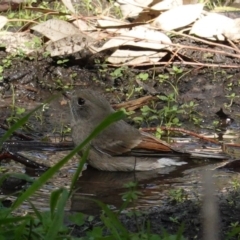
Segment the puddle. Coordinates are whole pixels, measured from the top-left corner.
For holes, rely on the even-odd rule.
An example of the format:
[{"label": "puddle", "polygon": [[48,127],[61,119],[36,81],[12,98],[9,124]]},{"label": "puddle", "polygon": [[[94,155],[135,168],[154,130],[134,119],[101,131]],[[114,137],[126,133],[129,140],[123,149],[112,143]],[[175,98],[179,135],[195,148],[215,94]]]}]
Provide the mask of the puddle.
[{"label": "puddle", "polygon": [[[77,185],[78,189],[75,193],[72,198],[71,211],[80,211],[89,214],[95,214],[99,212],[99,210],[95,203],[85,199],[92,197],[112,206],[113,209],[118,208],[123,204],[122,194],[127,191],[123,186],[123,185],[132,181],[138,181],[138,186],[137,190],[142,192],[142,194],[135,203],[135,207],[140,208],[159,206],[163,204],[170,196],[169,194],[170,190],[182,188],[186,192],[188,200],[201,193],[202,180],[201,177],[203,172],[210,169],[212,170],[223,164],[223,162],[213,163],[208,162],[202,163],[195,162],[173,169],[170,173],[162,174],[164,173],[152,172],[122,173],[115,173],[101,172],[94,169],[90,168],[83,172],[83,176],[78,180]],[[218,185],[220,190],[229,185],[231,180],[236,176],[239,176],[235,173],[217,171],[216,174]]]}]

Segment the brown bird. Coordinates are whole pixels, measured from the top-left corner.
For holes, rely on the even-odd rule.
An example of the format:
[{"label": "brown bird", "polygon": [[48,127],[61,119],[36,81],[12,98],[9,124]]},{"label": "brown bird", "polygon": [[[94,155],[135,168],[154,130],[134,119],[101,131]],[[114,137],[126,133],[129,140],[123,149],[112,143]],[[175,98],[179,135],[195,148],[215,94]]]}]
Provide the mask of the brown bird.
[{"label": "brown bird", "polygon": [[[179,165],[186,164],[186,162],[179,162],[178,159],[172,159],[168,157],[190,156],[191,154],[180,151],[173,148],[167,143],[158,139],[147,133],[138,130],[122,120],[112,124],[100,133],[96,138],[91,141],[89,154],[88,158],[88,162],[91,166],[100,170],[111,171],[146,171],[173,165]],[[91,90],[79,90],[71,97],[70,106],[72,117],[71,125],[73,141],[75,145],[80,144],[95,128],[102,121],[113,112],[115,112],[106,99],[96,92]]]}]

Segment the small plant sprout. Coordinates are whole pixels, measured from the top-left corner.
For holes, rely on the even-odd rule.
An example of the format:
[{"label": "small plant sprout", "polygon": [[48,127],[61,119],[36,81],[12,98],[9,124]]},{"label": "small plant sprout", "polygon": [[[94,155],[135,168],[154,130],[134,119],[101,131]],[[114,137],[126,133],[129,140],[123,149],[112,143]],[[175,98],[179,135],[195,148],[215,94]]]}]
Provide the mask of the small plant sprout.
[{"label": "small plant sprout", "polygon": [[155,135],[157,138],[161,139],[161,135],[162,136],[164,132],[165,131],[161,130],[162,129],[158,127],[156,130]]},{"label": "small plant sprout", "polygon": [[239,189],[240,187],[239,179],[236,178],[232,180],[231,183],[235,191]]},{"label": "small plant sprout", "polygon": [[136,201],[139,197],[139,196],[144,195],[141,192],[136,190],[136,188],[138,184],[135,182],[128,182],[130,183],[124,184],[124,188],[128,189],[127,190],[126,192],[122,194],[122,199],[125,201],[132,202]]},{"label": "small plant sprout", "polygon": [[178,66],[173,66],[171,71],[170,72],[171,75],[175,75],[176,76],[183,73],[183,69],[176,67]]},{"label": "small plant sprout", "polygon": [[229,104],[225,103],[224,105],[226,108],[230,108],[231,107],[233,103],[236,98],[239,98],[239,96],[234,93],[231,94],[226,96],[229,100],[230,98],[230,103]]},{"label": "small plant sprout", "polygon": [[61,59],[57,61],[57,64],[60,65],[65,65],[65,63],[69,62],[69,59]]},{"label": "small plant sprout", "polygon": [[178,203],[181,203],[185,201],[186,199],[187,201],[188,196],[186,192],[183,188],[178,188],[180,189],[176,189],[170,190],[169,195],[170,193],[170,198],[174,201]]},{"label": "small plant sprout", "polygon": [[184,114],[188,116],[189,120],[194,122],[194,124],[199,125],[199,123],[200,123],[202,119],[201,118],[197,118],[196,115],[197,111],[196,113],[195,108],[199,105],[194,102],[195,101],[190,101],[189,103],[185,103],[180,107],[184,110]]},{"label": "small plant sprout", "polygon": [[141,80],[144,81],[148,80],[149,76],[149,74],[147,73],[141,73],[135,77],[138,77],[136,78]]},{"label": "small plant sprout", "polygon": [[127,68],[128,67],[122,66],[124,67],[120,67],[116,69],[111,73],[110,74],[113,79],[116,79],[122,77],[125,70],[126,72]]},{"label": "small plant sprout", "polygon": [[158,112],[159,116],[162,120],[167,126],[171,126],[173,125],[177,126],[181,126],[181,124],[177,116],[179,114],[181,114],[185,111],[181,109],[180,108],[176,103],[175,95],[176,94],[172,93],[166,96],[162,95],[158,96],[159,99],[167,103],[167,106],[165,106]]},{"label": "small plant sprout", "polygon": [[159,82],[161,83],[165,82],[164,81],[169,79],[169,75],[167,74],[159,74],[158,76],[159,78]]}]

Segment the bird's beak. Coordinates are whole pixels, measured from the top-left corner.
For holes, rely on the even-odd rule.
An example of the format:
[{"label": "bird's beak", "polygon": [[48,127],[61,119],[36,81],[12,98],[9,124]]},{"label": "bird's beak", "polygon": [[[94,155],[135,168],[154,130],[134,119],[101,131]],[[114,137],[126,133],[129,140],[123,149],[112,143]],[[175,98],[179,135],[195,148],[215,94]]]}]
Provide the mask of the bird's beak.
[{"label": "bird's beak", "polygon": [[70,101],[72,98],[73,97],[71,97],[69,92],[62,92],[62,94],[66,99]]}]

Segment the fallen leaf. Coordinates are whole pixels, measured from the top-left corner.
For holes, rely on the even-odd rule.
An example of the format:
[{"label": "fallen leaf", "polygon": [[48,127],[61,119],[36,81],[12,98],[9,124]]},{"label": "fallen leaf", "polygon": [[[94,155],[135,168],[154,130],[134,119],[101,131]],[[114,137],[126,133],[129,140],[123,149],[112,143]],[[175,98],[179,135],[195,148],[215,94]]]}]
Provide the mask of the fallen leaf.
[{"label": "fallen leaf", "polygon": [[15,32],[17,33],[9,32],[0,32],[0,44],[1,46],[5,46],[7,52],[16,52],[20,50],[27,54],[32,53],[30,52],[36,51],[36,36],[32,34],[24,32]]},{"label": "fallen leaf", "polygon": [[81,51],[82,50],[88,47],[88,45],[92,45],[90,44],[95,40],[82,33],[81,33],[79,34],[78,34],[66,37],[57,41],[51,42],[47,44],[46,49],[46,50],[50,52],[51,56],[57,56],[70,54]]},{"label": "fallen leaf", "polygon": [[96,28],[85,21],[81,19],[79,19],[74,21],[73,20],[73,24],[81,31],[91,31],[96,30]]},{"label": "fallen leaf", "polygon": [[125,25],[129,23],[129,22],[116,19],[107,17],[106,19],[106,17],[103,19],[98,19],[97,21],[99,26],[103,28],[112,27],[117,26],[115,27]]},{"label": "fallen leaf", "polygon": [[223,28],[223,32],[224,36],[233,41],[236,41],[240,39],[240,18],[236,18],[238,19],[233,19],[233,20],[232,24],[228,25]]},{"label": "fallen leaf", "polygon": [[153,1],[151,0],[144,0],[146,1],[140,0],[117,0],[116,2],[119,6],[120,10],[121,8],[122,15],[125,19],[128,18],[135,18],[142,12],[144,8],[148,7],[148,5]]},{"label": "fallen leaf", "polygon": [[78,29],[72,24],[62,20],[55,19],[51,19],[47,21],[39,24],[31,28],[32,29],[42,34],[50,39],[50,40],[55,41],[59,40],[66,37],[80,33],[80,30]]},{"label": "fallen leaf", "polygon": [[138,65],[142,63],[147,62],[151,63],[158,62],[161,58],[167,54],[167,52],[146,51],[141,51],[125,50],[117,50],[108,58],[108,62],[109,62],[113,64],[119,64],[123,63],[129,65]]},{"label": "fallen leaf", "polygon": [[233,25],[233,19],[227,17],[223,15],[215,13],[211,13],[196,21],[193,25],[191,29],[190,34],[194,34],[200,37],[206,38],[214,40],[224,40],[224,35],[223,37],[224,29],[228,28]]},{"label": "fallen leaf", "polygon": [[5,26],[8,21],[9,20],[5,17],[4,16],[0,16],[0,29],[1,29]]},{"label": "fallen leaf", "polygon": [[195,21],[199,17],[202,12],[204,5],[202,4],[191,4],[187,5],[179,6],[162,13],[159,17],[156,18],[152,24],[155,27],[168,31],[186,26]]},{"label": "fallen leaf", "polygon": [[179,6],[183,5],[183,0],[164,0],[160,2],[159,2],[156,4],[152,6],[151,5],[151,9],[160,11],[165,10],[166,10]]},{"label": "fallen leaf", "polygon": [[104,44],[99,50],[100,51],[107,49],[116,47],[125,46],[125,45],[144,48],[155,49],[160,49],[170,47],[167,45],[171,43],[171,42],[170,38],[166,35],[156,30],[147,28],[147,26],[138,26],[133,28],[132,29],[132,30],[125,29],[125,32],[123,33],[119,36],[114,37]]}]

